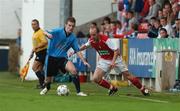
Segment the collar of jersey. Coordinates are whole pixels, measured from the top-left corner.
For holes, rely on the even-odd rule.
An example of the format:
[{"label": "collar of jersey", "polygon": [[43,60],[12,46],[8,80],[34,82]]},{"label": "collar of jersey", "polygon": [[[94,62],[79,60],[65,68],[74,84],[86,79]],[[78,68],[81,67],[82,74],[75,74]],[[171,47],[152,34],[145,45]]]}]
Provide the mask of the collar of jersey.
[{"label": "collar of jersey", "polygon": [[64,27],[64,31],[67,38],[68,37],[72,34],[71,33],[68,35]]}]

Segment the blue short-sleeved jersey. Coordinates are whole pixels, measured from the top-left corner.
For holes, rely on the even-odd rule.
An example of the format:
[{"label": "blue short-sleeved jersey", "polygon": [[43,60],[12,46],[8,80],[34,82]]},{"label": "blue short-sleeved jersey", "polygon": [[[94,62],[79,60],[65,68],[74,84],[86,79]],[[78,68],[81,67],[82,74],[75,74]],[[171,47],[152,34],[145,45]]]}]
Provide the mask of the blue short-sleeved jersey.
[{"label": "blue short-sleeved jersey", "polygon": [[72,33],[68,36],[67,36],[64,28],[58,28],[54,29],[50,31],[47,31],[52,34],[53,37],[49,40],[47,52],[49,56],[57,57],[60,58],[58,57],[63,57],[67,58],[67,51],[72,47],[75,52],[78,52],[79,50],[79,48],[77,40],[74,34],[75,33]]}]

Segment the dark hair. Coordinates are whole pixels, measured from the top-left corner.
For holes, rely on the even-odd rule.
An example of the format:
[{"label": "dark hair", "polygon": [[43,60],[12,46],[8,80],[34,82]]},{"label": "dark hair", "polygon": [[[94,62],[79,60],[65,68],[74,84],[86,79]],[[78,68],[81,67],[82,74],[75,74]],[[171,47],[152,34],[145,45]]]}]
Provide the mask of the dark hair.
[{"label": "dark hair", "polygon": [[165,6],[166,5],[170,5],[168,6],[172,7],[171,3],[168,1],[167,0],[164,4],[164,8]]},{"label": "dark hair", "polygon": [[116,21],[111,21],[111,24],[116,25]]},{"label": "dark hair", "polygon": [[82,31],[78,31],[76,35],[78,38],[82,38],[86,36],[85,35]]},{"label": "dark hair", "polygon": [[110,25],[111,19],[109,17],[105,17],[103,20],[103,21],[107,21]]},{"label": "dark hair", "polygon": [[36,22],[39,26],[39,21],[37,19],[33,19],[32,22]]},{"label": "dark hair", "polygon": [[156,20],[156,17],[152,17],[149,19],[153,20],[152,19]]},{"label": "dark hair", "polygon": [[122,25],[121,21],[117,20],[116,23],[117,24],[118,24]]},{"label": "dark hair", "polygon": [[159,19],[155,19],[154,23],[155,22],[161,23],[160,22],[160,20]]},{"label": "dark hair", "polygon": [[106,25],[103,23],[101,23],[101,25]]},{"label": "dark hair", "polygon": [[167,17],[162,17],[159,19],[163,19],[167,21]]},{"label": "dark hair", "polygon": [[163,31],[167,33],[167,30],[165,28],[161,28],[160,31]]},{"label": "dark hair", "polygon": [[97,23],[95,22],[91,22],[92,25],[97,26]]},{"label": "dark hair", "polygon": [[175,21],[179,21],[180,19],[178,18],[176,18]]},{"label": "dark hair", "polygon": [[76,21],[74,17],[68,17],[66,20],[66,24],[69,22],[76,23]]},{"label": "dark hair", "polygon": [[134,15],[134,12],[131,10],[129,10],[128,13],[132,13],[130,14]]}]

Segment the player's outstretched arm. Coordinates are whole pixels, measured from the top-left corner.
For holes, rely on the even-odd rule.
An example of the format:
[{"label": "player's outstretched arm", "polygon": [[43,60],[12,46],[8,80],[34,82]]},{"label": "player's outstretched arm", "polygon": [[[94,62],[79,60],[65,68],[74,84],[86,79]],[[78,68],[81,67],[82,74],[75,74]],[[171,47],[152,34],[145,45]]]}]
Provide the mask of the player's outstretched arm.
[{"label": "player's outstretched arm", "polygon": [[116,62],[115,64],[117,58],[119,55],[119,50],[118,49],[114,51],[114,54],[110,67],[112,69],[116,66]]},{"label": "player's outstretched arm", "polygon": [[85,44],[80,47],[80,51],[82,51],[88,48]]},{"label": "player's outstretched arm", "polygon": [[85,65],[89,67],[90,68],[91,67],[89,63],[86,61],[81,52],[77,52],[77,54],[83,62],[84,64]]},{"label": "player's outstretched arm", "polygon": [[51,39],[52,38],[52,34],[48,33],[49,32],[44,31],[44,35],[48,38]]},{"label": "player's outstretched arm", "polygon": [[82,51],[88,48],[85,44],[81,46],[79,51],[77,52],[73,52],[69,53],[68,57],[69,56],[70,57],[77,53]]}]

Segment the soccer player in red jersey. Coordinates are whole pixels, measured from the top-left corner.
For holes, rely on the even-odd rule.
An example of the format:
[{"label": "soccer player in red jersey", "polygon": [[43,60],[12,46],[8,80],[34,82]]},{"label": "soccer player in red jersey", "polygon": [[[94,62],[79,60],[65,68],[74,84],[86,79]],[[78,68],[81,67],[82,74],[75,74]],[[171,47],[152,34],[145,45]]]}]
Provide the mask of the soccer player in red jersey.
[{"label": "soccer player in red jersey", "polygon": [[84,50],[90,47],[94,48],[99,54],[100,58],[97,65],[96,69],[93,75],[93,81],[99,85],[107,89],[109,89],[109,94],[110,96],[117,92],[118,90],[117,88],[107,81],[108,80],[103,79],[103,75],[104,76],[109,73],[111,69],[113,69],[120,74],[121,74],[126,78],[131,81],[131,83],[139,89],[142,93],[142,94],[146,96],[149,95],[149,91],[143,86],[142,85],[139,79],[131,74],[129,72],[126,65],[124,63],[121,56],[120,57],[120,52],[118,48],[112,43],[111,39],[104,35],[101,35],[97,32],[99,32],[99,28],[98,30],[97,26],[91,25],[90,27],[89,34],[90,32],[90,37],[87,43],[81,46],[80,51]]}]

